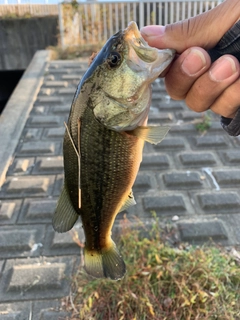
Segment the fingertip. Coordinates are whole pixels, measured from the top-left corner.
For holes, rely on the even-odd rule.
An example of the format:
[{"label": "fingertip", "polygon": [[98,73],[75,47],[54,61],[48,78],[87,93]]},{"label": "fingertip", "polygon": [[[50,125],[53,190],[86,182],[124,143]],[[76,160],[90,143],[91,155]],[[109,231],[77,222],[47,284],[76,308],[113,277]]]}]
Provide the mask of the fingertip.
[{"label": "fingertip", "polygon": [[142,37],[147,41],[149,45],[154,46],[158,48],[163,48],[163,43],[161,42],[161,38],[164,34],[165,30],[165,26],[155,25],[151,25],[143,27],[140,30]]}]

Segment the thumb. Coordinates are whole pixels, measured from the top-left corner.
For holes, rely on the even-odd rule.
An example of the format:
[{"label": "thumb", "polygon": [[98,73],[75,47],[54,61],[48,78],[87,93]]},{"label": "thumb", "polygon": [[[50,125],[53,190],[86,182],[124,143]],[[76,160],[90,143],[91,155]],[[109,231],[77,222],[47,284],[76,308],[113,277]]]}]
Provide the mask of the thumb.
[{"label": "thumb", "polygon": [[164,26],[147,26],[142,28],[141,31],[143,38],[147,41],[149,45],[159,48],[173,48],[179,53],[181,53],[188,48],[194,46],[201,47],[205,49],[209,49],[215,46],[222,37],[236,22],[240,17],[240,0],[226,0],[215,8],[208,11],[195,17],[184,20],[179,22]]}]

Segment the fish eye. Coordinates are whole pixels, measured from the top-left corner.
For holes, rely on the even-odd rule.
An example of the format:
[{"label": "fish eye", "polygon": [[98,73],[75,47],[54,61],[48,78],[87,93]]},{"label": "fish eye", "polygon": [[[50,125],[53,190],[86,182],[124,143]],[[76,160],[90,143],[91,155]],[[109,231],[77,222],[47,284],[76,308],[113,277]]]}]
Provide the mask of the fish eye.
[{"label": "fish eye", "polygon": [[111,67],[109,68],[114,68],[119,66],[121,62],[121,55],[117,52],[111,52],[107,60],[108,64]]}]

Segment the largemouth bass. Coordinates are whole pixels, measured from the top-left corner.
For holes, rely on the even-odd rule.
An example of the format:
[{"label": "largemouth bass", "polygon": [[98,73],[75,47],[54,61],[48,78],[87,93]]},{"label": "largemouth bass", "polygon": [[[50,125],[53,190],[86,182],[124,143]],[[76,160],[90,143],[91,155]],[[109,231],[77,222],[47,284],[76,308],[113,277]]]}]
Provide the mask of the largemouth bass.
[{"label": "largemouth bass", "polygon": [[84,259],[86,272],[95,278],[105,277],[116,280],[122,278],[126,271],[126,266],[111,237],[111,231],[116,215],[121,211],[136,203],[132,193],[132,188],[140,166],[144,142],[157,143],[163,139],[169,128],[165,127],[151,127],[145,126],[151,102],[151,84],[170,63],[174,56],[174,51],[169,49],[161,50],[149,47],[142,37],[135,22],[131,22],[126,29],[115,34],[109,39],[94,59],[79,84],[73,100],[65,133],[63,146],[65,181],[53,218],[53,228],[59,232],[65,232],[71,229],[80,215],[82,221],[85,237]]}]

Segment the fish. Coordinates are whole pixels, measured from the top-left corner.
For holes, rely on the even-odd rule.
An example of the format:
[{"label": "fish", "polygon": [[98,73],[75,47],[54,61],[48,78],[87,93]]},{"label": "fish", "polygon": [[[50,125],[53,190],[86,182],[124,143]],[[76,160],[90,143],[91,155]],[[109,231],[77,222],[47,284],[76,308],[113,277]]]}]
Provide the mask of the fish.
[{"label": "fish", "polygon": [[132,188],[137,175],[142,158],[144,142],[159,143],[167,133],[170,127],[160,126],[146,126],[151,100],[151,84],[171,62],[176,52],[171,49],[160,50],[150,47],[141,36],[140,32],[135,22],[130,22],[127,28],[116,33],[108,40],[93,60],[78,85],[72,103],[65,131],[63,145],[64,173],[64,183],[52,220],[54,230],[61,233],[66,232],[72,228],[80,216],[85,236],[84,259],[84,268],[89,275],[95,278],[108,278],[114,280],[119,280],[126,274],[126,265],[115,244],[111,237],[111,231],[117,214],[136,203],[133,195]]}]

